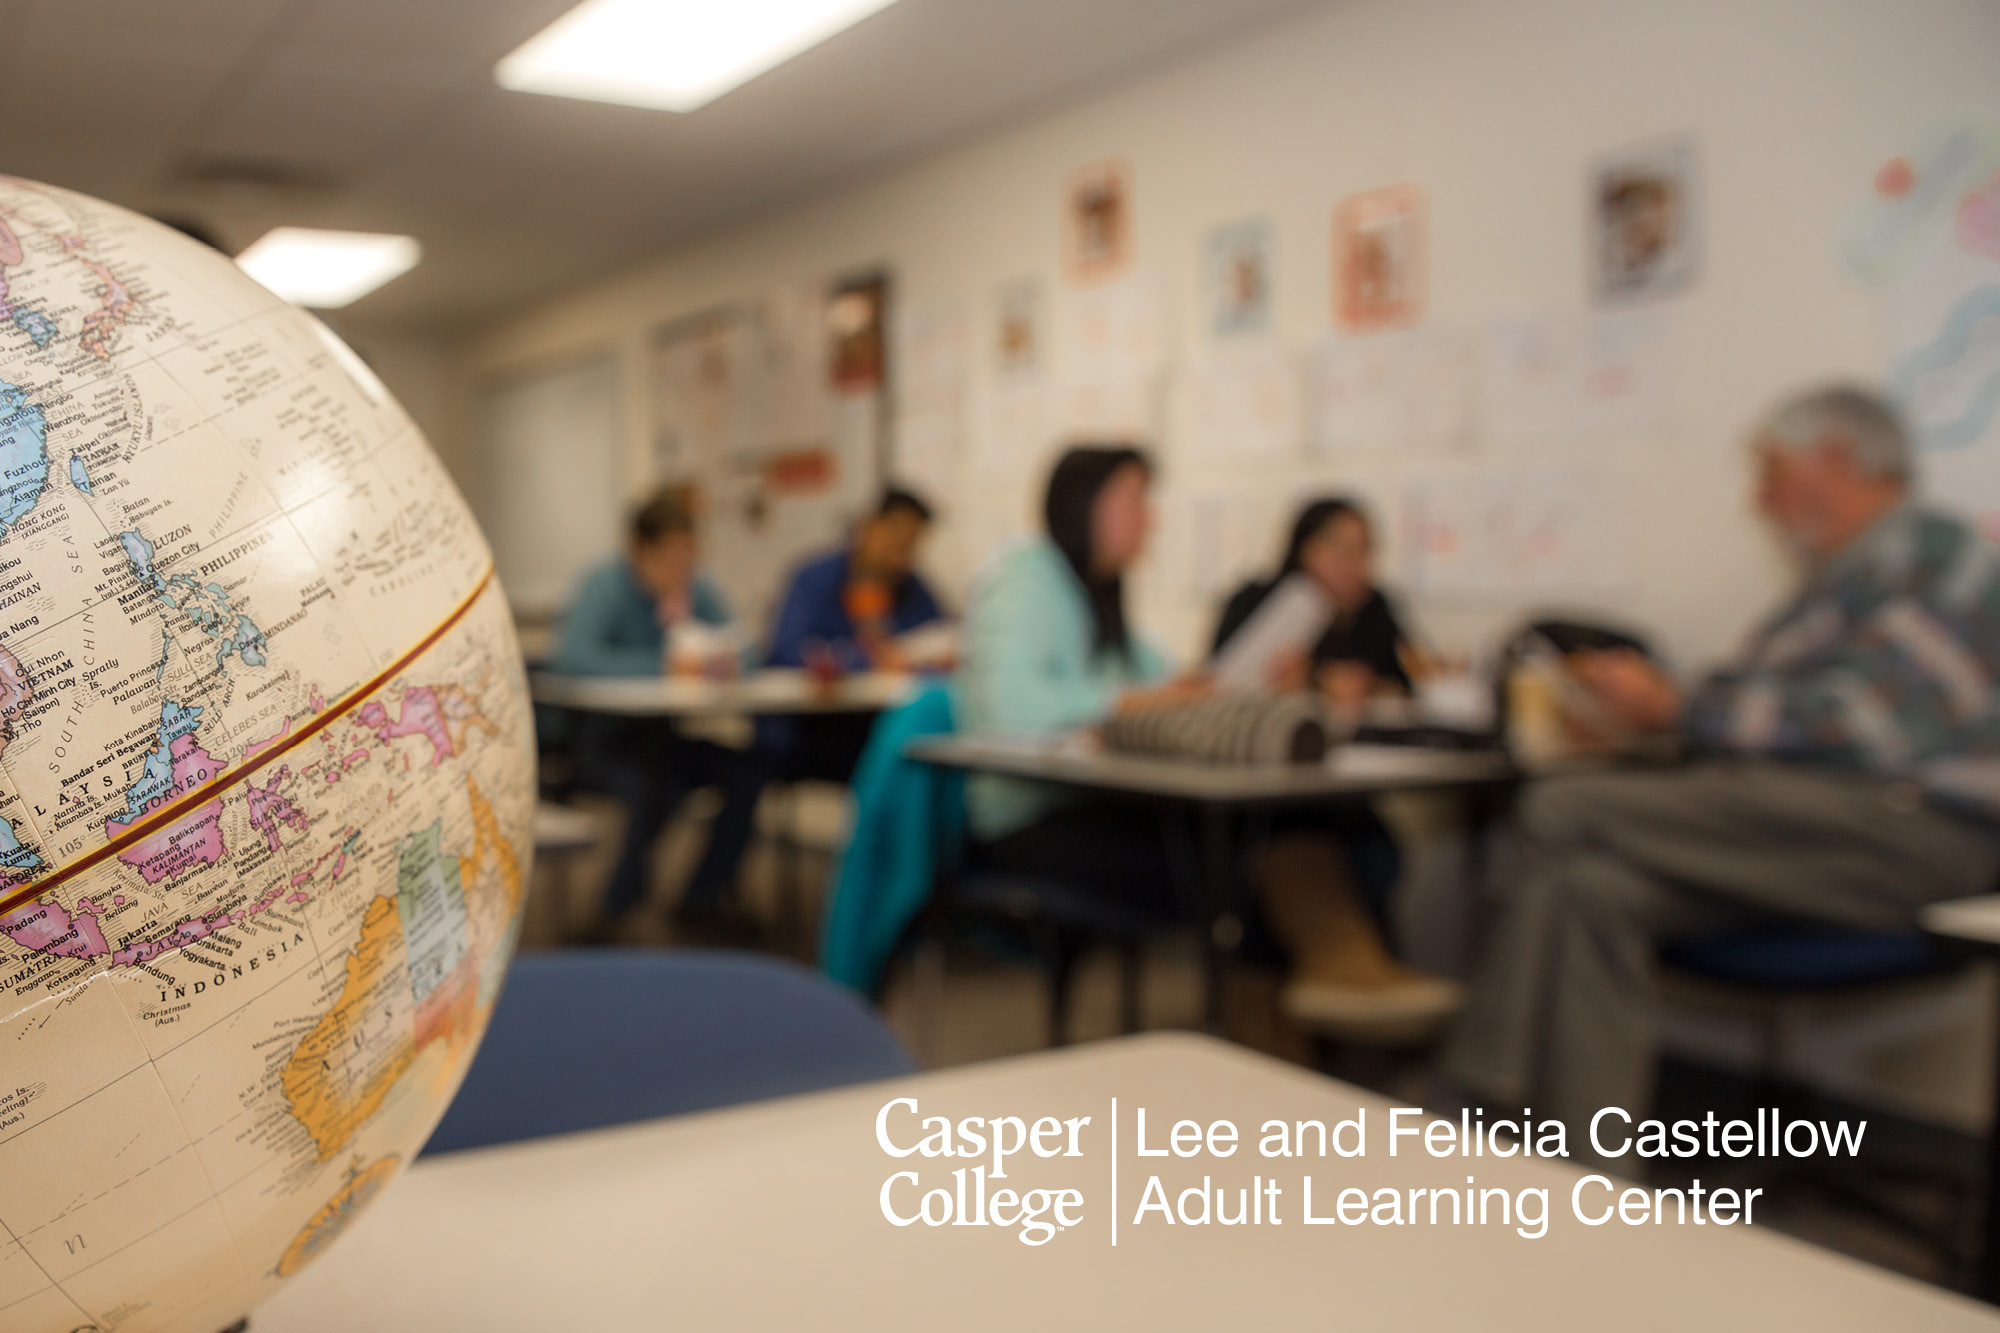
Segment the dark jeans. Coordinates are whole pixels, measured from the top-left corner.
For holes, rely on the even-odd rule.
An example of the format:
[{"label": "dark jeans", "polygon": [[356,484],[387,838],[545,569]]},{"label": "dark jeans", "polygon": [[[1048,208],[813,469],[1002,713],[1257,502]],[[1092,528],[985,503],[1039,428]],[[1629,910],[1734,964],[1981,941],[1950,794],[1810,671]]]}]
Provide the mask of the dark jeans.
[{"label": "dark jeans", "polygon": [[602,901],[601,914],[607,921],[622,915],[645,900],[652,844],[687,795],[696,788],[713,785],[721,790],[724,804],[710,828],[707,847],[682,897],[682,907],[712,907],[733,889],[739,863],[754,831],[755,810],[767,771],[757,755],[681,735],[668,720],[584,716],[580,721],[575,748],[579,784],[618,799],[628,812],[624,845]]},{"label": "dark jeans", "polygon": [[1058,807],[1015,832],[970,846],[968,860],[981,868],[1048,879],[1119,902],[1152,908],[1170,908],[1175,900],[1174,887],[1177,875],[1192,873],[1188,849],[1173,846],[1158,810],[1094,804]]}]

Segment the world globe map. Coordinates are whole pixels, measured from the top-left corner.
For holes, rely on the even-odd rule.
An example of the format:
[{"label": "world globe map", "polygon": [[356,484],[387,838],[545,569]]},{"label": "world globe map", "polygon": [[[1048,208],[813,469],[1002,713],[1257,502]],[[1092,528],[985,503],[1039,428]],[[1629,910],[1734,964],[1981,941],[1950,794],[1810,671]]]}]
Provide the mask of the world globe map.
[{"label": "world globe map", "polygon": [[531,716],[511,621],[479,529],[420,432],[360,360],[314,318],[267,293],[219,253],[138,215],[50,186],[0,177],[0,1326],[10,1333],[222,1329],[326,1249],[420,1148],[464,1075],[500,987],[519,919],[534,800]]}]

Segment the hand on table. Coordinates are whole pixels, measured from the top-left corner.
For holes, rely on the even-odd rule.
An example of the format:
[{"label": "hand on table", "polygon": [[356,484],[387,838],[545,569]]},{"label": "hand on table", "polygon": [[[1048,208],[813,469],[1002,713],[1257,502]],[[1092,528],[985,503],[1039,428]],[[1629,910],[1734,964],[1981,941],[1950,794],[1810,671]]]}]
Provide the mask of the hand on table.
[{"label": "hand on table", "polygon": [[1336,713],[1345,716],[1357,716],[1363,711],[1376,684],[1376,675],[1368,664],[1358,661],[1335,661],[1325,665],[1319,672],[1317,684]]},{"label": "hand on table", "polygon": [[1294,649],[1276,656],[1270,663],[1266,673],[1266,685],[1273,690],[1280,692],[1291,692],[1305,689],[1309,682],[1310,664],[1308,655],[1303,649]]},{"label": "hand on table", "polygon": [[1595,696],[1609,714],[1624,725],[1642,732],[1657,733],[1670,729],[1679,718],[1682,702],[1680,690],[1670,677],[1648,657],[1631,649],[1612,649],[1571,655],[1567,665],[1576,679]]}]

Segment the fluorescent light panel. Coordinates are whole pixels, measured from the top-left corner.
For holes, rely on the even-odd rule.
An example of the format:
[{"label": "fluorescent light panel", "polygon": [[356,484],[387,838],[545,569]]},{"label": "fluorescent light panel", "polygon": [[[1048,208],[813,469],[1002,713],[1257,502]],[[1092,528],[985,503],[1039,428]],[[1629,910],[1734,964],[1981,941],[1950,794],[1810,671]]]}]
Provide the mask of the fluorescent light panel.
[{"label": "fluorescent light panel", "polygon": [[418,242],[410,236],[283,227],[268,232],[236,258],[240,268],[279,297],[298,305],[319,309],[336,309],[347,305],[413,268],[422,256]]},{"label": "fluorescent light panel", "polygon": [[681,112],[691,111],[886,7],[892,0],[585,0],[497,64],[496,81],[513,90]]}]

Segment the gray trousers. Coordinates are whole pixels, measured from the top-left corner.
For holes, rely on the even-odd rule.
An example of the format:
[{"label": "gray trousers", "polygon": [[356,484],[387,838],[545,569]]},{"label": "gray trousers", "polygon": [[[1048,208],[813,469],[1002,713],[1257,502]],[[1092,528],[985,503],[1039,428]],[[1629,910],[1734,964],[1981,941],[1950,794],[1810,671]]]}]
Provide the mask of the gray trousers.
[{"label": "gray trousers", "polygon": [[1908,789],[1871,779],[1755,760],[1718,760],[1664,770],[1599,772],[1544,779],[1526,789],[1518,813],[1520,863],[1496,880],[1499,914],[1482,950],[1462,1016],[1444,1053],[1443,1072],[1501,1108],[1559,1117],[1570,1126],[1570,1153],[1590,1155],[1585,1127],[1598,1108],[1618,1105],[1638,1117],[1651,1102],[1657,1056],[1655,1026],[1657,950],[1664,942],[1723,933],[1776,916],[1862,928],[1907,929],[1918,907],[1931,901],[1990,891],[2000,862],[2000,844],[1987,832],[1923,805]]}]

